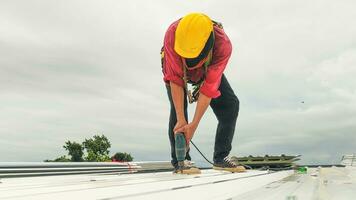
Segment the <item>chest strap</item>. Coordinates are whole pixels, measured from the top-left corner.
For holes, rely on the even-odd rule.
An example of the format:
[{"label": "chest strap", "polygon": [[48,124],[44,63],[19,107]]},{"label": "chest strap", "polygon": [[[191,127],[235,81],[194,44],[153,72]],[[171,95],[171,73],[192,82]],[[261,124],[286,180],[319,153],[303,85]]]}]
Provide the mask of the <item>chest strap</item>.
[{"label": "chest strap", "polygon": [[203,77],[197,82],[189,82],[191,83],[193,87],[193,91],[189,90],[188,87],[189,79],[188,81],[187,70],[187,66],[185,61],[182,57],[183,69],[183,79],[185,86],[185,90],[188,97],[188,102],[191,104],[197,101],[199,96],[200,89],[203,84],[205,81],[206,76],[208,68],[209,64],[210,65],[212,58],[212,51],[211,49],[208,55],[208,59],[204,62],[203,66],[204,68]]}]

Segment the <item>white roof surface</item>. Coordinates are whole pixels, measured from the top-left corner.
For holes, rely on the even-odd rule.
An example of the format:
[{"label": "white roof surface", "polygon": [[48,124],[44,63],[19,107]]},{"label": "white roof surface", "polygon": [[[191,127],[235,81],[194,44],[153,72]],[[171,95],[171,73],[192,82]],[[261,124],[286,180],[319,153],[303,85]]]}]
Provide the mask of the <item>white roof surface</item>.
[{"label": "white roof surface", "polygon": [[94,174],[39,177],[19,178],[6,178],[0,180],[0,199],[30,200],[34,199],[38,200],[61,199],[83,199],[87,200],[96,199],[104,200],[127,199],[205,199],[215,199],[220,200],[236,199],[262,200],[260,199],[287,200],[330,199],[355,199],[356,195],[356,171],[354,167],[340,168],[333,168],[309,169],[307,174],[296,174],[292,170],[276,172],[261,171],[253,170],[243,173],[225,173],[213,170],[203,170],[201,175],[175,175],[170,172],[149,173],[137,174]]}]

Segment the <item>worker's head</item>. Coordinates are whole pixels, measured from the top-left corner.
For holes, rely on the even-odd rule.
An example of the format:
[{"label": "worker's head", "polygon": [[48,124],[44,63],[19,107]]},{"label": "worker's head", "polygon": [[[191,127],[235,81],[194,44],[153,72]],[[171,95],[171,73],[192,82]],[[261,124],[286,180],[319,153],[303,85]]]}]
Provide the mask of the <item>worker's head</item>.
[{"label": "worker's head", "polygon": [[198,64],[202,59],[206,58],[213,46],[214,42],[213,23],[211,19],[207,16],[201,13],[192,13],[185,16],[180,20],[175,33],[175,38],[174,51],[182,57],[186,59],[188,66]]}]

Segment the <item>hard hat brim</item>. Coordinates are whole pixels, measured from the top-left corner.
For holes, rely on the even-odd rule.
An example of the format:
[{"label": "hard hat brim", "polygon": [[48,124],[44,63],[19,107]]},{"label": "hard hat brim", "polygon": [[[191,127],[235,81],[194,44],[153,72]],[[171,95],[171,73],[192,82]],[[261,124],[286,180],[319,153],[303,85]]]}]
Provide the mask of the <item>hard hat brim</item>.
[{"label": "hard hat brim", "polygon": [[185,58],[194,58],[198,57],[200,53],[204,47],[206,45],[202,45],[198,48],[196,48],[196,51],[186,51],[182,49],[179,45],[179,42],[175,41],[174,48],[174,49],[178,55],[179,55]]}]

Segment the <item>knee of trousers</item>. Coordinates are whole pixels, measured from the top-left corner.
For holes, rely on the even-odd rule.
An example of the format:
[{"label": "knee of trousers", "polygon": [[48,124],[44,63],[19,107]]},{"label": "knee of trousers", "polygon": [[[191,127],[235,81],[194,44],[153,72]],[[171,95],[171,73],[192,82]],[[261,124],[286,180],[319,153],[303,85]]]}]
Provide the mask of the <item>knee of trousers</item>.
[{"label": "knee of trousers", "polygon": [[238,99],[235,95],[233,99],[232,99],[230,107],[231,111],[231,117],[236,118],[238,116],[240,103],[239,99]]},{"label": "knee of trousers", "polygon": [[229,114],[229,118],[234,121],[235,120],[236,120],[239,114],[240,106],[240,102],[238,98],[236,97],[234,97],[229,107],[230,112],[228,112]]},{"label": "knee of trousers", "polygon": [[238,116],[239,110],[239,101],[237,97],[236,97],[229,99],[228,102],[227,101],[223,110],[220,110],[220,116],[218,116],[219,123],[220,122],[226,123],[235,122]]}]

